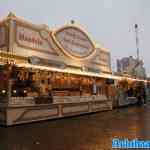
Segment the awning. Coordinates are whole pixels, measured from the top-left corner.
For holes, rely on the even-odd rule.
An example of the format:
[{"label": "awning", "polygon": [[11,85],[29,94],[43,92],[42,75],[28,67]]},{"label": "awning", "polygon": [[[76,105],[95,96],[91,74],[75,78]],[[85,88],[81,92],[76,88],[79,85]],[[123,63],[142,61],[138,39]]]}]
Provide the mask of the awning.
[{"label": "awning", "polygon": [[59,68],[49,67],[37,65],[27,64],[28,63],[23,63],[21,64],[17,64],[18,67],[33,68],[33,69],[44,70],[58,72],[67,73],[79,75],[94,77],[106,78],[107,79],[121,80],[125,80],[140,81],[147,82],[147,80],[138,79],[127,77],[122,76],[118,76],[110,74],[100,73],[89,72],[85,71],[77,70],[69,68],[61,69]]},{"label": "awning", "polygon": [[42,70],[53,71],[57,72],[68,73],[80,75],[95,77],[107,78],[114,79],[118,79],[120,78],[111,74],[97,73],[85,71],[78,70],[70,68],[60,69],[61,68],[49,67],[37,65],[35,65],[24,63],[21,64],[15,64],[19,67],[21,67],[30,68]]}]

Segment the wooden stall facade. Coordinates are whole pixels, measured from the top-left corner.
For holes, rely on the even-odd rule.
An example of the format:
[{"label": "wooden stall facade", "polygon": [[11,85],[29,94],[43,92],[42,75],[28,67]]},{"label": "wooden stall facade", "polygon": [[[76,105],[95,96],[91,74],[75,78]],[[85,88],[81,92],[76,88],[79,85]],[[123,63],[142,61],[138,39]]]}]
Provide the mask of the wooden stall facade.
[{"label": "wooden stall facade", "polygon": [[72,22],[67,24],[62,27],[54,29],[50,29],[47,25],[35,25],[11,13],[0,23],[0,36],[3,37],[0,41],[0,76],[1,80],[0,93],[0,123],[6,125],[10,125],[47,119],[56,118],[100,111],[105,110],[112,110],[111,84],[107,80],[111,78],[112,72],[111,73],[110,54],[109,50],[103,48],[94,42],[82,26]]}]

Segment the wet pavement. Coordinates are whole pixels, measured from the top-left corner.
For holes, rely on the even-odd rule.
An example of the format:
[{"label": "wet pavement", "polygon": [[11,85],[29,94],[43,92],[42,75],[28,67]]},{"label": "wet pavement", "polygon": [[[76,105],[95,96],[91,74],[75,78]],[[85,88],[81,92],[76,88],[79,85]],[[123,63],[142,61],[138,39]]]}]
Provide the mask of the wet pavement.
[{"label": "wet pavement", "polygon": [[95,113],[88,115],[84,115],[76,117],[45,121],[40,122],[14,126],[6,128],[7,127],[0,127],[0,150],[111,150],[111,144],[112,138],[126,138],[131,139],[135,138],[148,140],[150,137],[150,104],[145,107],[144,106],[138,107],[140,106],[132,106],[111,111]]}]

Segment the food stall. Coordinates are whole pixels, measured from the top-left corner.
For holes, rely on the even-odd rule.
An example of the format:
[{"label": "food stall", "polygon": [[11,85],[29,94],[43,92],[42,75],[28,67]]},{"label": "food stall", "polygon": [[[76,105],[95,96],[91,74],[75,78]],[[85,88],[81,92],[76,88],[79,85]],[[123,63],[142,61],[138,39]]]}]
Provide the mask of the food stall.
[{"label": "food stall", "polygon": [[67,24],[59,28],[51,29],[46,25],[36,25],[19,17],[17,17],[11,12],[5,19],[0,22],[0,37],[2,37],[0,41],[0,76],[1,80],[0,89],[0,124],[7,125],[11,125],[36,121],[71,116],[99,111],[110,110],[112,109],[112,99],[111,92],[112,86],[107,80],[113,78],[111,70],[110,59],[110,51],[101,47],[93,41],[83,27],[73,22]]},{"label": "food stall", "polygon": [[116,101],[114,107],[126,106],[130,105],[137,104],[139,103],[138,99],[139,95],[141,97],[140,102],[141,103],[143,103],[143,97],[142,92],[145,92],[146,95],[146,85],[148,82],[147,80],[132,78],[126,77],[122,77],[122,79],[120,80],[116,80],[115,87],[117,91],[116,95],[116,99],[115,99]]}]

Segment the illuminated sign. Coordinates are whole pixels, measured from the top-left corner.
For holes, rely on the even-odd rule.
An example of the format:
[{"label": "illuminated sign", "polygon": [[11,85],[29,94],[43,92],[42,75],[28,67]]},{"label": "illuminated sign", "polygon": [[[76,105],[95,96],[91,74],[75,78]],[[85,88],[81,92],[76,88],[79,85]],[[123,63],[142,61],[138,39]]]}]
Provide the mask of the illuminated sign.
[{"label": "illuminated sign", "polygon": [[70,56],[74,58],[82,59],[87,57],[91,55],[95,51],[95,47],[92,41],[84,31],[76,27],[72,26],[68,26],[63,28],[62,28],[55,32],[53,34],[54,41],[56,42],[59,47],[65,54]]}]

